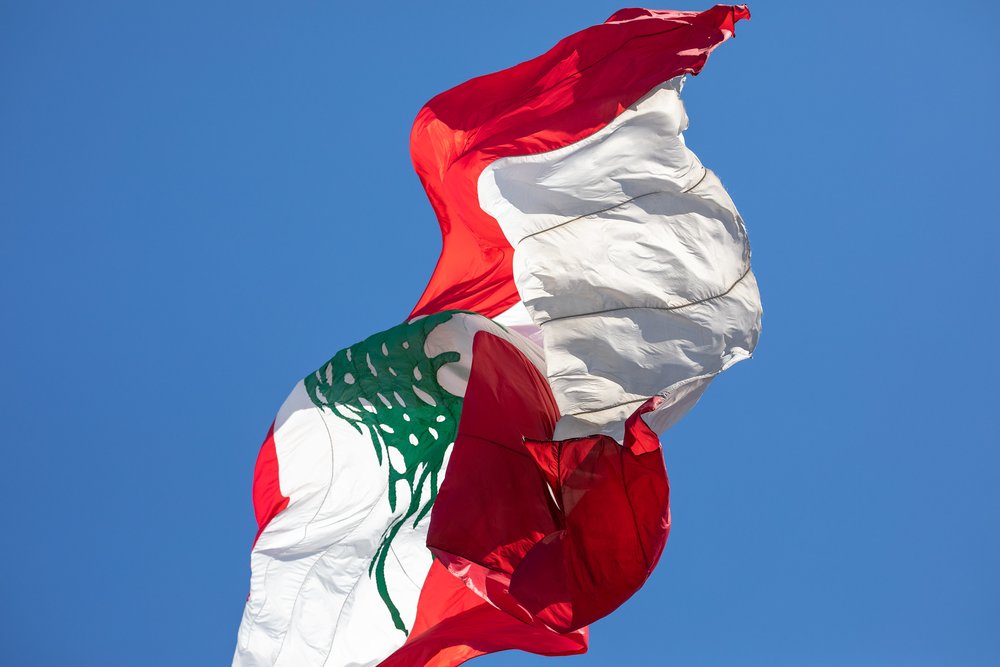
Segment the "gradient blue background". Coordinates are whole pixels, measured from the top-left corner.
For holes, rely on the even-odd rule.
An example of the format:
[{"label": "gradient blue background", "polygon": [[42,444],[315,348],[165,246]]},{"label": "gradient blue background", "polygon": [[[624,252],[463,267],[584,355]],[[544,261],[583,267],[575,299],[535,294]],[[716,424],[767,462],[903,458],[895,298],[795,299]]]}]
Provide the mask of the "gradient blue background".
[{"label": "gradient blue background", "polygon": [[[420,294],[440,249],[436,221],[408,162],[408,132],[415,112],[433,95],[466,79],[535,56],[563,36],[609,16],[619,5],[594,1],[377,3],[1,2],[0,7],[0,408],[3,418],[0,553],[0,664],[15,666],[228,665],[248,585],[248,551],[255,531],[249,488],[256,451],[278,406],[295,382],[342,347],[402,320]],[[748,222],[765,309],[764,332],[755,358],[721,377],[693,413],[663,439],[672,482],[674,527],[662,563],[646,587],[613,616],[593,626],[590,655],[558,659],[569,665],[1000,665],[1000,438],[998,434],[997,127],[1000,105],[995,9],[987,2],[759,2],[750,4],[754,15],[686,87],[690,146],[720,175]],[[507,652],[473,665],[563,664]]]}]

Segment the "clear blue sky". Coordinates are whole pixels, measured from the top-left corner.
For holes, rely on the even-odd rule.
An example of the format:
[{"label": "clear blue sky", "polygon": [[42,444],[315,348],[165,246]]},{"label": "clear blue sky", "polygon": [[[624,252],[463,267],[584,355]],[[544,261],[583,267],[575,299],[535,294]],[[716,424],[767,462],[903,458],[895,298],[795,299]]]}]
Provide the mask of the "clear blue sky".
[{"label": "clear blue sky", "polygon": [[[585,0],[409,3],[0,2],[0,302],[3,311],[0,399],[4,428],[0,547],[0,661],[7,665],[133,667],[229,664],[248,584],[248,551],[255,531],[249,489],[256,452],[274,413],[294,383],[342,347],[405,318],[421,291],[439,251],[438,228],[408,159],[408,131],[418,107],[440,90],[541,53],[561,37],[607,17],[618,4]],[[684,90],[692,123],[687,143],[721,176],[748,223],[765,310],[764,332],[755,358],[720,377],[698,407],[665,438],[675,523],[663,560],[647,586],[617,613],[593,627],[591,654],[556,662],[513,652],[479,660],[480,665],[1000,665],[1000,394],[998,388],[997,169],[1000,47],[989,2],[763,2]]]}]

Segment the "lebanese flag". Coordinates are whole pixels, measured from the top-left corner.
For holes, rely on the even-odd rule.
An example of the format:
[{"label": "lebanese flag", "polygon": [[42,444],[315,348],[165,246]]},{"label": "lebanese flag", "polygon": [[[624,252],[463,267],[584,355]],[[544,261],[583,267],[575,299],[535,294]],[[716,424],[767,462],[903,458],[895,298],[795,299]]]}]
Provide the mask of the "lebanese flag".
[{"label": "lebanese flag", "polygon": [[[751,354],[759,333],[761,311],[744,224],[720,182],[683,143],[687,120],[680,97],[683,75],[699,73],[712,49],[733,35],[734,23],[750,15],[743,7],[718,6],[701,13],[629,9],[565,39],[544,55],[501,72],[474,79],[434,98],[417,116],[411,141],[413,161],[441,223],[443,251],[426,290],[407,322],[342,350],[296,386],[274,420],[255,470],[254,503],[260,529],[251,554],[251,587],[232,664],[244,667],[307,667],[313,665],[456,665],[473,656],[508,647],[552,655],[586,651],[587,623],[614,609],[644,581],[666,538],[666,479],[655,438],[695,403],[715,375]],[[629,489],[598,483],[586,494],[611,500],[570,507],[571,474],[594,461],[597,481],[618,470],[647,470],[636,532],[610,551],[603,531],[617,526]],[[498,553],[493,517],[482,519],[483,490],[522,477],[532,483],[531,522],[506,525],[521,547]],[[486,407],[524,430],[527,443],[500,433],[494,438],[523,461],[476,471],[476,458],[493,454],[458,434],[466,416]],[[520,374],[531,381],[500,402],[490,402],[490,389],[468,389],[507,381],[503,364],[524,365],[525,358],[535,370]],[[506,342],[479,364],[475,342],[480,334]],[[501,495],[495,511],[528,515],[522,499]],[[621,578],[605,566],[609,558],[629,563]],[[524,417],[544,421],[546,428],[529,432]],[[497,566],[487,572],[477,554]]]}]

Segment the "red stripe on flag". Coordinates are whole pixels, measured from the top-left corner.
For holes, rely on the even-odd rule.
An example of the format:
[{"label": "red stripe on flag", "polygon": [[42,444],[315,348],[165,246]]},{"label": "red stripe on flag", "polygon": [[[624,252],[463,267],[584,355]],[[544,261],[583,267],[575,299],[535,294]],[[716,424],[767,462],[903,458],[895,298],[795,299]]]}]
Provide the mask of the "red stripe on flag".
[{"label": "red stripe on flag", "polygon": [[273,518],[288,506],[289,498],[282,495],[280,488],[278,462],[274,437],[274,424],[272,423],[265,440],[261,447],[255,466],[252,495],[255,514],[258,525],[258,530],[254,540],[254,546],[264,529]]}]

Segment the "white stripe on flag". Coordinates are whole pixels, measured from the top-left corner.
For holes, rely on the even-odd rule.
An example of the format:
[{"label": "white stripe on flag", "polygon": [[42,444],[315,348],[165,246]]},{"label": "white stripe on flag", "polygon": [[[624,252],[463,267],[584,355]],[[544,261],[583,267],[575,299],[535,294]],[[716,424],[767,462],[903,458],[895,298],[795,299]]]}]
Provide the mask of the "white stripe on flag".
[{"label": "white stripe on flag", "polygon": [[569,146],[543,154],[502,158],[487,166],[479,180],[480,206],[496,218],[515,251],[514,276],[520,294],[534,322],[542,329],[548,376],[563,416],[555,437],[566,438],[602,431],[620,439],[625,418],[646,398],[659,393],[668,399],[647,421],[662,432],[692,406],[713,376],[733,363],[749,357],[759,336],[761,309],[755,280],[750,269],[750,250],[743,222],[720,182],[683,143],[687,119],[680,97],[681,77],[662,84],[594,135]]}]

